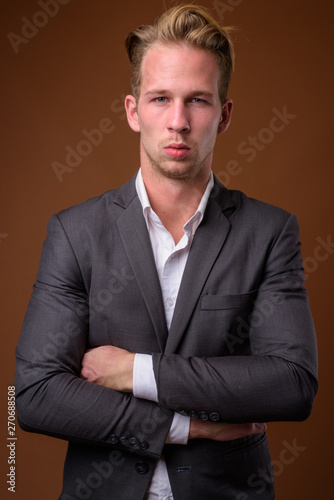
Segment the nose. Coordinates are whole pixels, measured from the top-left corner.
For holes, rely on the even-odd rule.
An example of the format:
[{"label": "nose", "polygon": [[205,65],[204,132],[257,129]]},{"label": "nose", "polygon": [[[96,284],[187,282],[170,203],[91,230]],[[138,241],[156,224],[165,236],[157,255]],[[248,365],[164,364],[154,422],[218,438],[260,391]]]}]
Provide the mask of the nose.
[{"label": "nose", "polygon": [[169,110],[168,123],[168,129],[172,132],[176,132],[180,133],[182,132],[186,132],[190,130],[190,126],[188,114],[185,104],[181,102],[176,102],[172,104]]}]

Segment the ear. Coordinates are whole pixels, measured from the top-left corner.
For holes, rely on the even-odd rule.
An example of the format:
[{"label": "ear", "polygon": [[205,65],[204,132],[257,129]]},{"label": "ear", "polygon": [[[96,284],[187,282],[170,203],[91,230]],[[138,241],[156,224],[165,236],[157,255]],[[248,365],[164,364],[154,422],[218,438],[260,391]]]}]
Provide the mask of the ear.
[{"label": "ear", "polygon": [[225,99],[222,109],[222,112],[221,119],[219,123],[217,133],[220,134],[224,133],[230,125],[233,107],[233,101],[230,99]]},{"label": "ear", "polygon": [[136,132],[140,132],[140,128],[137,111],[137,106],[135,97],[131,95],[127,95],[125,99],[125,106],[127,117],[128,122],[130,127]]}]

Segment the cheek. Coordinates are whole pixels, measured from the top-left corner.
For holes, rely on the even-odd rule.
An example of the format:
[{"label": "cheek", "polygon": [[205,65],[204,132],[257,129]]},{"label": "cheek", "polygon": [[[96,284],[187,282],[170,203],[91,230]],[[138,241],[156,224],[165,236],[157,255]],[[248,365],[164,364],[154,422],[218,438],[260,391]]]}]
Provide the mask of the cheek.
[{"label": "cheek", "polygon": [[142,123],[140,129],[142,138],[143,139],[147,140],[145,141],[148,142],[153,141],[156,136],[156,129],[150,125],[145,124],[144,126]]},{"label": "cheek", "polygon": [[217,136],[217,126],[215,125],[210,124],[207,128],[203,128],[201,136],[202,137],[202,141],[201,141],[204,146],[206,146],[210,147],[215,144]]}]

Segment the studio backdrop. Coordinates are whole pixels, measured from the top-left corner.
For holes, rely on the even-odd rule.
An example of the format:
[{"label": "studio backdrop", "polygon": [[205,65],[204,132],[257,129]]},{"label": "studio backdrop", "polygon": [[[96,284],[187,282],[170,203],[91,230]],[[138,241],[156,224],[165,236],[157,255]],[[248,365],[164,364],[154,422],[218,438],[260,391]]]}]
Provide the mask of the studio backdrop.
[{"label": "studio backdrop", "polygon": [[[124,39],[129,31],[142,24],[149,24],[166,8],[175,4],[167,0],[15,0],[1,3],[0,23],[2,72],[1,187],[0,251],[1,267],[1,437],[0,498],[55,500],[60,493],[66,442],[49,437],[22,432],[13,418],[11,399],[14,384],[15,348],[36,275],[48,219],[57,211],[124,184],[139,168],[139,136],[128,127],[123,106],[124,97],[130,92],[130,67],[124,48]],[[334,232],[333,221],[333,3],[329,0],[202,0],[201,4],[209,8],[221,24],[235,27],[233,36],[236,54],[236,63],[229,94],[235,104],[231,127],[217,141],[213,169],[219,180],[229,188],[243,190],[247,195],[281,207],[297,215],[300,226],[306,281],[318,336],[319,352],[319,390],[311,417],[305,422],[269,423],[268,432],[278,500],[309,500],[332,498],[332,469],[333,427],[332,423],[333,307]],[[9,490],[12,480],[15,492]]]}]

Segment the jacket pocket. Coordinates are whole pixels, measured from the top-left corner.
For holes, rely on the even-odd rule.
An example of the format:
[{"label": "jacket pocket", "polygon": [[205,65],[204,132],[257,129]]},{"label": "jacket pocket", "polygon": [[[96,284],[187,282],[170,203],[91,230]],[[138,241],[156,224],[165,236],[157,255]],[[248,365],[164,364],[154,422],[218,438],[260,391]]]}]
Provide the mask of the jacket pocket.
[{"label": "jacket pocket", "polygon": [[251,306],[255,299],[257,294],[257,289],[252,291],[244,294],[232,295],[205,295],[201,297],[201,309],[204,310],[237,309],[246,308]]}]

